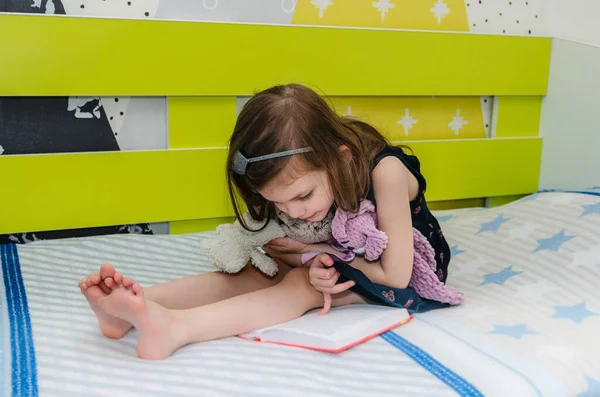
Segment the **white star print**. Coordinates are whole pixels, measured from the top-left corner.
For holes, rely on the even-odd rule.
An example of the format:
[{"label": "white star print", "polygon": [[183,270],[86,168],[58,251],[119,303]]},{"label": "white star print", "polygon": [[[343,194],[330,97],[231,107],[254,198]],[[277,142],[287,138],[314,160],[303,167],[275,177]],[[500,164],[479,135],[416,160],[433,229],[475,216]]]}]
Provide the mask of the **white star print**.
[{"label": "white star print", "polygon": [[333,4],[333,0],[312,0],[309,2],[319,9],[319,18],[323,18],[325,10],[326,10],[328,6]]},{"label": "white star print", "polygon": [[410,113],[410,109],[406,108],[405,113],[401,120],[397,121],[397,124],[403,125],[405,137],[409,135],[409,131],[412,127],[412,126],[418,122],[418,120],[414,119]]},{"label": "white star print", "polygon": [[468,308],[469,316],[479,319],[492,318],[496,318],[498,314],[496,310],[495,310],[489,306],[483,305],[478,306],[470,305]]},{"label": "white star print", "polygon": [[536,283],[518,286],[516,288],[517,291],[514,296],[526,301],[536,299],[543,299],[545,294],[551,293],[556,291],[556,285],[552,284],[547,280],[543,279],[536,282]]},{"label": "white star print", "polygon": [[508,236],[504,239],[504,243],[510,241],[517,239],[524,239],[530,236],[532,232],[533,232],[540,226],[534,223],[529,222],[517,227],[516,227],[507,231]]},{"label": "white star print", "polygon": [[537,354],[543,356],[549,357],[555,359],[561,363],[566,363],[572,361],[575,355],[575,351],[571,346],[551,344],[553,345],[544,344],[535,347],[534,349]]},{"label": "white star print", "polygon": [[0,145],[0,155],[4,153],[4,147],[3,149],[2,145]]},{"label": "white star print", "polygon": [[437,18],[438,24],[441,24],[441,21],[447,14],[451,12],[451,11],[448,7],[444,2],[443,0],[438,0],[434,7],[433,6],[430,10],[434,15]]},{"label": "white star print", "polygon": [[592,247],[586,251],[578,252],[574,253],[572,262],[567,266],[572,267],[587,266],[592,267],[600,265],[600,244]]},{"label": "white star print", "polygon": [[469,122],[465,120],[463,116],[460,115],[460,109],[456,109],[456,114],[448,125],[452,129],[454,133],[458,136],[460,131],[464,126],[465,125]]},{"label": "white star print", "polygon": [[538,196],[540,201],[547,203],[551,206],[559,206],[566,205],[570,203],[574,197],[574,195],[570,193],[544,193],[539,195]]},{"label": "white star print", "polygon": [[474,274],[480,270],[483,267],[488,264],[493,263],[489,260],[484,258],[476,257],[475,258],[466,262],[456,262],[453,267],[455,267],[451,276]]},{"label": "white star print", "polygon": [[453,225],[462,229],[466,228],[470,228],[476,225],[476,224],[479,225],[479,221],[480,221],[479,217],[475,216],[463,215],[465,216],[457,217]]},{"label": "white star print", "polygon": [[372,3],[372,6],[379,10],[381,14],[381,23],[384,23],[386,13],[390,10],[390,9],[395,8],[395,4],[391,3],[390,0],[380,0]]}]

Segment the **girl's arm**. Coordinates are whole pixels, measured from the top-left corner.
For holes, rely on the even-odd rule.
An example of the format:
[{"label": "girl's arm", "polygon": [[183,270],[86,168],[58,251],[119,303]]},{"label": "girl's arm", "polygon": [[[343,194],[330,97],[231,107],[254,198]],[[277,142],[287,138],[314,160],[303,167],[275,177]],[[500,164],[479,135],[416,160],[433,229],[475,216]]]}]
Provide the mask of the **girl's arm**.
[{"label": "girl's arm", "polygon": [[[373,171],[373,181],[377,210],[379,229],[387,234],[388,238],[387,247],[378,261],[368,262],[361,257],[356,257],[352,263],[352,267],[362,271],[372,282],[402,289],[407,287],[412,274],[413,262],[413,235],[410,202],[418,193],[418,182],[399,159],[390,156],[383,159]],[[326,244],[308,246],[305,251],[318,251],[336,254],[335,250]]]},{"label": "girl's arm", "polygon": [[263,250],[270,256],[275,259],[275,258],[279,259],[287,264],[292,267],[303,267],[301,258],[302,254],[300,253],[284,253],[271,249],[267,247],[263,247]]}]

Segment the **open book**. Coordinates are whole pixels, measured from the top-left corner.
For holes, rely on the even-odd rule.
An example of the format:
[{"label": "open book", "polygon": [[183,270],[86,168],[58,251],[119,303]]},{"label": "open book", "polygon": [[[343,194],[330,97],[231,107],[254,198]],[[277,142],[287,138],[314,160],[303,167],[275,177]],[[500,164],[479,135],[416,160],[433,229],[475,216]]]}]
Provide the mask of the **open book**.
[{"label": "open book", "polygon": [[290,346],[335,353],[341,352],[406,323],[412,319],[406,309],[366,304],[357,304],[333,308],[325,315],[318,315],[319,308],[311,311],[299,318],[282,324],[257,330],[238,336],[244,339],[253,341],[280,344]]}]

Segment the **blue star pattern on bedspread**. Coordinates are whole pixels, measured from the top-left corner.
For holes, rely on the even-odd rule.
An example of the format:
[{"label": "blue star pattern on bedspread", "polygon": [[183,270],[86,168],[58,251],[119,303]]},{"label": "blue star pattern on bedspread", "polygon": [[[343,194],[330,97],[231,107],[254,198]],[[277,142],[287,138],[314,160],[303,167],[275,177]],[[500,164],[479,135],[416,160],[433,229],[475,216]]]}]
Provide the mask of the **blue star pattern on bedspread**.
[{"label": "blue star pattern on bedspread", "polygon": [[585,210],[581,213],[581,217],[591,214],[600,214],[600,201],[594,204],[585,204],[581,207]]},{"label": "blue star pattern on bedspread", "polygon": [[457,246],[459,245],[455,245],[451,247],[451,257],[454,257],[459,255],[467,251],[462,249]]},{"label": "blue star pattern on bedspread", "polygon": [[481,233],[487,231],[494,231],[494,232],[498,231],[501,226],[506,222],[507,222],[511,219],[509,218],[504,218],[503,214],[498,216],[498,217],[491,221],[481,224],[481,228],[478,233]]},{"label": "blue star pattern on bedspread", "polygon": [[[600,328],[600,296],[597,283],[600,276],[600,221],[594,209],[600,194],[582,194],[544,193],[503,206],[476,210],[452,210],[439,213],[452,254],[447,284],[463,292],[466,300],[459,305],[414,315],[413,320],[342,354],[336,355],[228,338],[205,344],[191,344],[171,359],[148,367],[135,358],[135,333],[129,334],[121,341],[107,340],[98,332],[97,321],[76,286],[81,274],[97,269],[99,262],[118,263],[120,270],[149,285],[166,280],[214,270],[198,252],[197,245],[206,236],[202,233],[183,236],[113,236],[64,242],[56,241],[6,247],[0,254],[4,271],[5,297],[0,303],[6,315],[5,351],[0,351],[0,357],[19,364],[4,384],[15,389],[12,395],[36,397],[33,385],[40,385],[40,396],[59,395],[88,388],[118,395],[125,382],[143,382],[145,389],[131,396],[163,396],[167,386],[173,396],[194,393],[200,386],[207,394],[241,396],[266,390],[279,395],[290,389],[301,395],[330,394],[346,390],[352,395],[384,394],[412,382],[410,396],[445,397],[494,397],[517,396],[546,397],[600,397],[600,346],[597,335]],[[331,382],[314,382],[313,368],[330,368]],[[19,313],[29,307],[31,322],[15,322]],[[276,359],[279,371],[256,363]],[[355,377],[355,371],[367,371],[368,384]],[[118,371],[98,371],[98,365],[110,366]],[[189,365],[198,356],[203,365]],[[73,315],[78,316],[78,327],[73,327]],[[13,283],[20,272],[23,283]],[[177,375],[166,379],[155,374]],[[235,387],[236,378],[243,383]],[[133,359],[123,363],[124,356]]]},{"label": "blue star pattern on bedspread", "polygon": [[518,339],[525,335],[532,334],[536,334],[536,332],[528,329],[526,324],[520,324],[512,326],[494,325],[494,330],[489,333],[494,334],[501,334],[509,336]]},{"label": "blue star pattern on bedspread", "polygon": [[596,379],[590,377],[586,377],[587,386],[587,390],[584,392],[577,395],[577,397],[595,397],[600,396],[600,381]]},{"label": "blue star pattern on bedspread", "polygon": [[538,247],[533,251],[536,252],[546,250],[558,251],[562,245],[575,237],[576,236],[567,235],[563,229],[551,237],[538,240]]},{"label": "blue star pattern on bedspread", "polygon": [[478,285],[481,286],[488,284],[494,284],[503,285],[509,278],[524,272],[520,271],[512,271],[513,266],[509,266],[498,272],[484,275],[484,280]]},{"label": "blue star pattern on bedspread", "polygon": [[[468,329],[460,340],[464,343],[474,346],[474,350],[491,354],[519,377],[536,385],[533,394],[542,397],[556,395],[587,397],[600,397],[600,368],[597,364],[600,356],[600,345],[597,341],[597,331],[600,327],[600,297],[596,281],[600,271],[600,190],[589,193],[575,192],[540,192],[506,205],[482,211],[449,210],[442,213],[444,235],[448,237],[453,257],[449,269],[448,284],[465,292],[465,302],[449,311],[430,313],[425,319],[440,328],[457,336],[459,328]],[[536,381],[534,371],[548,372]],[[511,352],[501,359],[502,352]],[[525,362],[519,363],[519,357],[525,358]]]},{"label": "blue star pattern on bedspread", "polygon": [[567,319],[571,320],[576,323],[580,324],[585,318],[593,316],[597,316],[600,314],[588,310],[585,303],[581,303],[571,306],[555,306],[556,313],[550,317],[554,318],[563,319]]},{"label": "blue star pattern on bedspread", "polygon": [[451,219],[453,219],[453,215],[441,215],[435,218],[440,222],[445,222]]}]

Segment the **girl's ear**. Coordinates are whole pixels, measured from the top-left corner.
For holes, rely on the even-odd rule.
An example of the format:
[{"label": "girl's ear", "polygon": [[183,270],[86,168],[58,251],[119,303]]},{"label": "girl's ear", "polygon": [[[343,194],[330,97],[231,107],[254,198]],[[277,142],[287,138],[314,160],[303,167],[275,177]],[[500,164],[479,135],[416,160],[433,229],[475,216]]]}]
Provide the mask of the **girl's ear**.
[{"label": "girl's ear", "polygon": [[350,149],[345,145],[341,145],[338,149],[343,156],[346,161],[349,162],[352,160],[352,153]]}]

